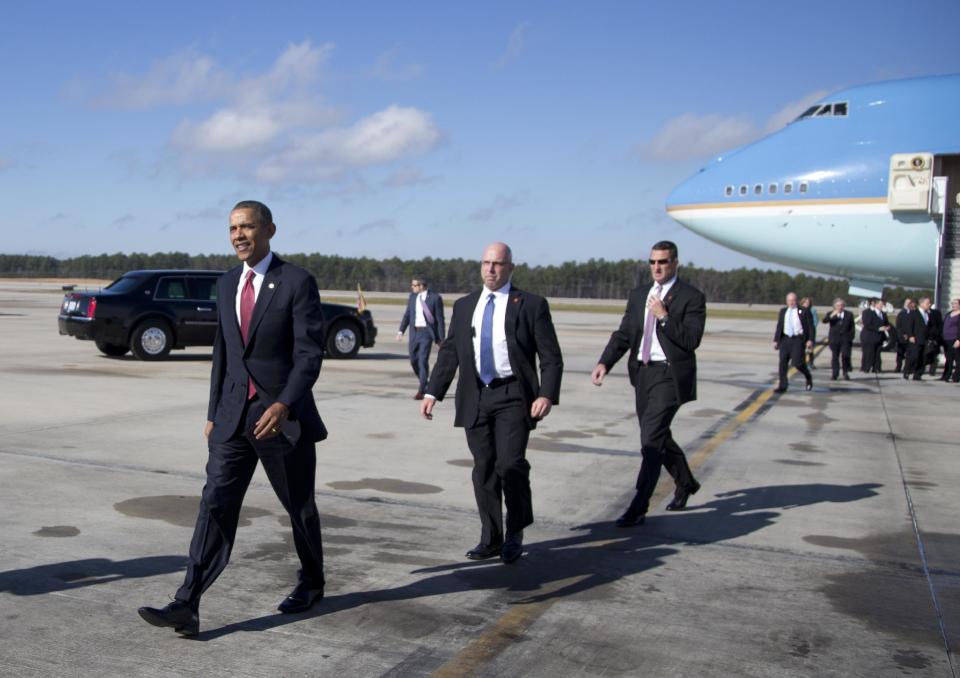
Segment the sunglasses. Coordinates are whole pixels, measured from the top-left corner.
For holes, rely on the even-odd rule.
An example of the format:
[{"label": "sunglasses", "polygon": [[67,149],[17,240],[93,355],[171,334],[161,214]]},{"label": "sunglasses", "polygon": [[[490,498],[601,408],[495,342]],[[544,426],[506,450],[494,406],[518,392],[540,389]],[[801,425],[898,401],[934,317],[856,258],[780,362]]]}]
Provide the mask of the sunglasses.
[{"label": "sunglasses", "polygon": [[651,266],[659,264],[660,265],[666,265],[670,263],[672,259],[667,258],[665,259],[649,259],[648,262]]}]

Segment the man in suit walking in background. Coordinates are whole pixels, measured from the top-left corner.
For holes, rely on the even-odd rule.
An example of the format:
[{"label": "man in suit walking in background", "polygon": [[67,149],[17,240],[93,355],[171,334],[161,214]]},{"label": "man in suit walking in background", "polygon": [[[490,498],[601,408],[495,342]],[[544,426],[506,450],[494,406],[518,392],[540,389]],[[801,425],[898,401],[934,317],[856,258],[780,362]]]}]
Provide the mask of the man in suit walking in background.
[{"label": "man in suit walking in background", "polygon": [[422,401],[429,375],[429,360],[433,343],[441,345],[445,331],[444,309],[442,297],[428,288],[428,280],[421,275],[413,278],[411,284],[411,293],[408,298],[407,308],[402,318],[396,340],[401,340],[405,330],[409,327],[409,355],[412,368],[419,381],[418,389],[413,399]]},{"label": "man in suit walking in background", "polygon": [[897,337],[896,360],[895,372],[900,373],[904,371],[906,356],[909,346],[908,336],[909,314],[914,307],[914,301],[909,297],[904,299],[903,306],[896,316],[895,322],[895,326]]},{"label": "man in suit walking in background", "polygon": [[173,602],[162,608],[140,607],[139,615],[151,625],[170,627],[184,636],[199,633],[199,605],[201,597],[226,566],[234,543],[243,497],[259,460],[291,522],[295,549],[300,561],[299,582],[277,608],[284,614],[305,611],[322,598],[325,585],[320,520],[315,501],[315,444],[328,436],[315,404],[312,388],[319,375],[323,354],[324,327],[318,290],[314,278],[304,270],[281,260],[270,251],[270,240],[276,231],[269,208],[257,201],[241,201],[230,213],[229,238],[241,263],[218,279],[218,327],[214,345],[207,419],[204,430],[209,450],[205,484],[189,553],[186,577]]},{"label": "man in suit walking in background", "polygon": [[779,351],[778,380],[777,394],[785,392],[788,386],[787,372],[790,362],[806,379],[806,390],[811,391],[813,385],[811,373],[804,361],[804,351],[812,346],[813,331],[812,321],[807,310],[797,305],[797,296],[793,291],[786,295],[786,306],[780,309],[773,343],[774,349]]},{"label": "man in suit walking in background", "polygon": [[642,460],[636,483],[636,494],[624,513],[615,521],[618,527],[628,527],[643,524],[663,465],[674,479],[676,487],[674,497],[666,510],[684,510],[690,495],[698,491],[700,485],[693,477],[683,451],[672,436],[671,424],[681,405],[696,399],[696,350],[701,341],[705,327],[706,307],[704,294],[676,276],[679,263],[677,246],[671,241],[661,241],[653,245],[649,260],[653,283],[649,286],[635,288],[631,293],[619,328],[613,332],[592,374],[593,384],[601,386],[606,375],[624,354],[628,354],[628,373],[635,390],[635,405],[640,426]]},{"label": "man in suit walking in background", "polygon": [[[510,248],[503,243],[493,243],[484,250],[481,265],[483,288],[456,301],[448,335],[441,348],[420,409],[422,417],[430,420],[437,399],[442,401],[458,370],[460,374],[455,397],[455,426],[464,428],[474,463],[472,480],[482,528],[480,542],[465,555],[477,561],[499,555],[504,563],[511,563],[522,555],[523,530],[533,522],[532,501],[529,478],[530,467],[525,455],[530,432],[558,403],[563,366],[562,356],[547,301],[542,297],[515,288],[510,281],[514,267]],[[502,517],[503,503],[508,514],[505,522]]]},{"label": "man in suit walking in background", "polygon": [[918,307],[909,314],[908,333],[909,347],[907,357],[907,364],[903,374],[903,379],[908,379],[912,376],[914,381],[921,381],[926,363],[927,343],[934,341],[935,335],[930,311],[931,307],[931,301],[929,297],[922,297],[918,303]]},{"label": "man in suit walking in background", "polygon": [[833,381],[837,381],[842,370],[844,380],[850,380],[852,346],[854,338],[855,330],[853,315],[845,309],[845,301],[841,298],[836,298],[834,302],[833,309],[825,315],[824,321],[829,325],[828,344],[832,354],[831,365]]},{"label": "man in suit walking in background", "polygon": [[871,298],[861,315],[862,322],[861,337],[862,358],[861,371],[868,373],[881,373],[882,369],[881,361],[882,347],[885,339],[884,334],[891,329],[884,309],[883,299]]}]

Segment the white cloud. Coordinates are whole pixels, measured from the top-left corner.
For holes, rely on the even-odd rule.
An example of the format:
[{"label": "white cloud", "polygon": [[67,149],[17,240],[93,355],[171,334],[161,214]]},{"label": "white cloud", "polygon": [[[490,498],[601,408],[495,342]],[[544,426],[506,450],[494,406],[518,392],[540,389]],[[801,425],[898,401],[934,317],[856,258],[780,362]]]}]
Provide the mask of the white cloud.
[{"label": "white cloud", "polygon": [[111,76],[107,91],[88,100],[97,107],[128,109],[145,109],[158,106],[177,105],[198,101],[209,100],[221,95],[229,85],[229,79],[216,65],[211,57],[189,51],[183,51],[153,63],[145,74],[116,73]]},{"label": "white cloud", "polygon": [[330,129],[311,135],[305,135],[295,140],[284,150],[269,158],[257,171],[258,178],[265,181],[279,181],[294,176],[333,177],[347,170],[388,163],[428,151],[438,143],[442,135],[429,114],[415,108],[393,106],[361,119],[349,127]]},{"label": "white cloud", "polygon": [[509,63],[513,61],[521,55],[526,45],[526,35],[530,28],[530,22],[520,22],[514,29],[509,36],[508,43],[503,53],[495,64],[497,68],[503,68]]},{"label": "white cloud", "polygon": [[395,46],[379,55],[370,73],[372,77],[390,81],[404,81],[416,79],[422,75],[424,69],[422,65],[415,63],[404,63],[401,59],[402,52],[399,46]]},{"label": "white cloud", "polygon": [[476,209],[467,217],[472,221],[487,222],[506,211],[519,207],[526,203],[528,199],[528,191],[518,191],[511,194],[505,195],[497,195],[491,202]]},{"label": "white cloud", "polygon": [[817,91],[784,106],[770,117],[763,127],[745,115],[726,116],[718,114],[703,114],[686,113],[667,121],[651,140],[635,149],[644,157],[661,160],[681,160],[704,157],[718,154],[754,141],[765,135],[778,131],[795,118],[813,103],[825,96],[825,91]]},{"label": "white cloud", "polygon": [[281,128],[267,110],[242,111],[230,109],[222,109],[206,120],[200,123],[182,121],[174,131],[172,138],[174,144],[182,148],[210,152],[227,152],[247,150],[261,146],[275,138]]}]

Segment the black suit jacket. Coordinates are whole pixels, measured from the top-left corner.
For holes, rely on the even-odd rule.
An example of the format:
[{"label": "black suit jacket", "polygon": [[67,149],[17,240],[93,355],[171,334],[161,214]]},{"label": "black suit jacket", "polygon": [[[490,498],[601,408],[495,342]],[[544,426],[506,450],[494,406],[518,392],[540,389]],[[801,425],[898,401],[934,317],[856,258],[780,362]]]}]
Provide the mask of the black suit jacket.
[{"label": "black suit jacket", "polygon": [[885,312],[878,316],[874,308],[865,308],[861,315],[862,324],[861,337],[861,342],[865,341],[869,343],[881,343],[883,339],[881,327],[889,324]]},{"label": "black suit jacket", "polygon": [[924,346],[928,339],[934,339],[933,330],[933,316],[928,314],[928,321],[925,323],[922,315],[920,309],[915,309],[909,312],[907,323],[907,339],[915,337],[917,345]]},{"label": "black suit jacket", "polygon": [[274,255],[259,292],[251,321],[247,346],[243,343],[236,311],[237,290],[243,267],[237,266],[218,279],[218,328],[213,350],[208,417],[215,424],[210,435],[211,442],[225,442],[236,433],[241,421],[247,393],[248,381],[252,379],[259,395],[267,406],[279,401],[288,406],[290,413],[281,430],[294,446],[301,438],[313,442],[325,439],[327,432],[318,413],[311,389],[319,375],[323,356],[324,326],[318,290],[314,278],[305,270],[283,261]]},{"label": "black suit jacket", "polygon": [[[432,324],[427,322],[427,330],[431,335],[434,343],[439,343],[444,338],[445,328],[444,308],[441,295],[428,289],[424,303],[433,315],[434,320]],[[416,306],[418,293],[410,293],[408,300],[407,307],[400,324],[399,331],[401,335],[416,319]]]},{"label": "black suit jacket", "polygon": [[[538,397],[547,397],[554,405],[558,404],[563,367],[562,355],[553,325],[548,303],[545,298],[511,287],[505,320],[505,332],[511,368],[521,387],[526,405],[528,426],[533,429],[537,424],[529,415],[530,404]],[[463,297],[455,302],[448,334],[438,353],[437,361],[425,392],[442,401],[459,367],[460,374],[455,395],[455,426],[469,427],[475,424],[479,411],[480,382],[477,372],[473,342],[474,332],[479,333],[479,328],[472,328],[473,315],[482,290]],[[539,358],[539,380],[536,366]]]},{"label": "black suit jacket", "polygon": [[829,325],[828,342],[831,346],[848,342],[853,343],[855,332],[855,327],[853,314],[848,310],[844,310],[843,319],[831,310],[824,319]]},{"label": "black suit jacket", "polygon": [[896,318],[895,325],[898,340],[901,344],[906,343],[909,335],[910,313],[907,309],[901,309],[898,313]]},{"label": "black suit jacket", "polygon": [[[804,342],[813,341],[814,333],[811,314],[808,310],[800,306],[797,307],[802,329]],[[774,342],[779,344],[784,337],[785,315],[788,307],[785,306],[780,309],[774,336]]]},{"label": "black suit jacket", "polygon": [[[700,344],[705,329],[706,309],[705,297],[702,292],[678,278],[662,300],[668,314],[664,323],[657,322],[655,331],[666,358],[676,386],[678,400],[680,404],[696,399],[696,362],[695,351]],[[640,350],[647,311],[646,301],[653,285],[636,288],[630,292],[626,309],[618,329],[612,333],[599,361],[609,371],[629,349],[628,371],[631,384],[636,386],[639,367],[638,355]]]},{"label": "black suit jacket", "polygon": [[931,308],[928,312],[929,317],[928,328],[928,339],[935,340],[938,344],[942,343],[943,329],[943,318],[939,309]]}]

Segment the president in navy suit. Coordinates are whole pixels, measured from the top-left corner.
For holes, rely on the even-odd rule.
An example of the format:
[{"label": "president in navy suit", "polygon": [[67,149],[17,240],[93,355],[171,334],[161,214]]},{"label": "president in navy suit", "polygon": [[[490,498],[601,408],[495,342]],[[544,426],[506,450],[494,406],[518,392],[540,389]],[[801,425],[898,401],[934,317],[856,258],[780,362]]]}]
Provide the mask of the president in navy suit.
[{"label": "president in navy suit", "polygon": [[[513,562],[522,555],[523,530],[534,521],[526,448],[530,433],[558,402],[563,368],[562,356],[546,299],[511,286],[513,267],[511,248],[502,243],[493,243],[484,250],[481,269],[484,288],[455,301],[449,332],[442,345],[420,409],[423,417],[431,419],[436,400],[443,400],[459,368],[454,425],[465,429],[468,446],[474,459],[472,480],[482,528],[480,542],[465,555],[478,561],[499,555],[504,563]],[[507,511],[506,521],[501,517],[504,503]]]},{"label": "president in navy suit", "polygon": [[419,381],[418,390],[414,396],[415,400],[422,400],[429,376],[429,359],[433,344],[441,345],[445,330],[444,308],[442,297],[428,288],[428,280],[423,276],[415,276],[411,282],[411,293],[408,298],[407,308],[401,320],[397,336],[398,341],[402,339],[404,333],[409,327],[409,355],[412,368]]},{"label": "president in navy suit", "polygon": [[242,201],[230,213],[229,239],[242,263],[218,279],[218,330],[214,345],[206,429],[209,453],[206,476],[184,581],[173,602],[161,609],[142,607],[138,613],[152,625],[171,627],[184,636],[198,633],[200,598],[226,566],[233,546],[243,497],[259,461],[290,519],[293,532],[293,541],[300,563],[299,580],[293,591],[277,608],[284,613],[305,611],[323,597],[324,577],[320,521],[315,499],[315,443],[326,438],[327,432],[317,410],[312,393],[323,359],[324,328],[317,283],[307,271],[284,261],[270,251],[270,240],[276,231],[269,208],[257,201]]}]

